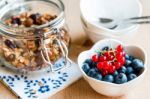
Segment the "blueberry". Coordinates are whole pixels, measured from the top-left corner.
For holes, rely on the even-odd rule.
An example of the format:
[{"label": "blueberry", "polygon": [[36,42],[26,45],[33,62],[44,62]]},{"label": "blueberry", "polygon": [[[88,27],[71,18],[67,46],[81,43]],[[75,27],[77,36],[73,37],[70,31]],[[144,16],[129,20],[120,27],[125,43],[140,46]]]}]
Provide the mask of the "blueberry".
[{"label": "blueberry", "polygon": [[131,60],[131,61],[135,59],[134,56],[129,55],[129,60]]},{"label": "blueberry", "polygon": [[135,57],[127,54],[125,56],[126,60],[128,60],[132,61],[134,58]]},{"label": "blueberry", "polygon": [[90,67],[92,68],[93,63],[91,59],[87,59],[83,62],[89,64]]},{"label": "blueberry", "polygon": [[129,66],[132,62],[133,61],[127,60],[126,59],[125,66]]},{"label": "blueberry", "polygon": [[93,67],[92,70],[91,68],[87,74],[89,76],[95,78],[95,77],[97,73],[95,69]]},{"label": "blueberry", "polygon": [[87,74],[90,69],[89,65],[86,63],[84,63],[82,67],[83,71]]},{"label": "blueberry", "polygon": [[129,60],[129,55],[127,53],[125,56],[126,61],[127,60]]},{"label": "blueberry", "polygon": [[130,74],[134,72],[134,71],[133,67],[130,66],[126,68],[126,74]]},{"label": "blueberry", "polygon": [[110,47],[106,46],[102,48],[102,51],[106,51],[110,49],[108,48]]},{"label": "blueberry", "polygon": [[21,18],[12,18],[12,22],[10,23],[15,24],[21,25],[22,23],[20,19]]},{"label": "blueberry", "polygon": [[141,60],[137,59],[135,59],[131,62],[133,63],[131,64],[136,71],[138,71],[144,68],[144,64]]},{"label": "blueberry", "polygon": [[128,81],[135,79],[137,76],[134,74],[129,74],[128,77]]},{"label": "blueberry", "polygon": [[126,73],[126,68],[127,67],[123,66],[117,71],[120,73]]},{"label": "blueberry", "polygon": [[113,75],[115,78],[118,74],[118,71],[115,71]]},{"label": "blueberry", "polygon": [[113,82],[114,80],[114,79],[113,75],[106,75],[103,79],[103,81],[109,82]]},{"label": "blueberry", "polygon": [[127,82],[127,76],[123,73],[119,73],[115,78],[115,83],[117,84],[121,84]]},{"label": "blueberry", "polygon": [[98,80],[102,80],[102,75],[100,74],[96,74],[95,78]]},{"label": "blueberry", "polygon": [[92,67],[97,67],[97,63],[96,62],[92,62],[92,63],[91,67],[94,68]]},{"label": "blueberry", "polygon": [[95,70],[98,74],[100,72],[97,68],[97,67],[92,68],[95,69]]}]

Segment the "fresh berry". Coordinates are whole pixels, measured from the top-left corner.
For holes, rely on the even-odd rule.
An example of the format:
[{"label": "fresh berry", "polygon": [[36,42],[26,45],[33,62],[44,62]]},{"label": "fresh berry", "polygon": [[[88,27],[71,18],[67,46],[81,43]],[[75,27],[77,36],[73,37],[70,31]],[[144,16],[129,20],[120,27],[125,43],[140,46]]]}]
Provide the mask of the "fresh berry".
[{"label": "fresh berry", "polygon": [[88,71],[87,75],[91,77],[95,77],[97,73],[95,69],[93,68]]},{"label": "fresh berry", "polygon": [[96,54],[92,56],[92,61],[94,62],[98,62],[98,55]]},{"label": "fresh berry", "polygon": [[114,57],[113,55],[109,55],[107,58],[107,60],[111,61],[115,58]]},{"label": "fresh berry", "polygon": [[121,44],[117,46],[116,50],[120,52],[124,51],[123,50],[123,46]]},{"label": "fresh berry", "polygon": [[127,53],[125,56],[126,61],[127,60],[129,60],[129,55]]},{"label": "fresh berry", "polygon": [[123,52],[116,52],[116,58],[119,59],[123,57]]},{"label": "fresh berry", "polygon": [[120,69],[122,65],[121,64],[120,62],[114,62],[114,66],[116,66],[116,69]]},{"label": "fresh berry", "polygon": [[141,60],[137,59],[135,59],[131,62],[133,63],[131,64],[136,71],[138,71],[144,68],[144,64]]},{"label": "fresh berry", "polygon": [[126,73],[127,70],[125,66],[123,66],[117,71],[120,73]]},{"label": "fresh berry", "polygon": [[100,62],[106,61],[107,57],[105,56],[100,56],[99,59]]},{"label": "fresh berry", "polygon": [[127,56],[126,55],[125,51],[122,52],[123,57]]},{"label": "fresh berry", "polygon": [[133,61],[127,60],[126,59],[125,66],[130,66],[132,62]]},{"label": "fresh berry", "polygon": [[102,75],[100,74],[96,74],[95,78],[98,80],[102,80]]},{"label": "fresh berry", "polygon": [[138,77],[134,74],[130,74],[126,77],[128,77],[128,81],[132,80]]},{"label": "fresh berry", "polygon": [[111,82],[114,82],[114,77],[111,75],[106,75],[103,79],[103,81],[109,82],[113,83]]},{"label": "fresh berry", "polygon": [[107,70],[103,70],[102,72],[102,76],[106,76],[108,73],[108,71]]},{"label": "fresh berry", "polygon": [[125,63],[125,59],[126,58],[122,57],[119,59],[118,60],[121,64],[122,65],[126,64]]},{"label": "fresh berry", "polygon": [[134,72],[134,69],[130,66],[129,65],[126,69],[126,74],[130,74]]},{"label": "fresh berry", "polygon": [[114,78],[115,77],[118,75],[118,71],[115,71],[113,74]]},{"label": "fresh berry", "polygon": [[87,74],[90,69],[89,65],[86,63],[84,63],[82,67],[83,71]]},{"label": "fresh berry", "polygon": [[100,73],[100,72],[97,67],[92,68],[96,70],[95,71],[96,73]]},{"label": "fresh berry", "polygon": [[106,58],[110,55],[108,51],[107,51],[102,55],[106,56]]},{"label": "fresh berry", "polygon": [[91,68],[96,67],[97,67],[97,62],[92,62],[92,64]]},{"label": "fresh berry", "polygon": [[108,51],[110,49],[108,48],[110,47],[106,46],[102,48],[102,51]]},{"label": "fresh berry", "polygon": [[93,63],[91,59],[87,59],[83,62],[89,64],[89,65],[91,69],[93,64],[91,63]]},{"label": "fresh berry", "polygon": [[108,71],[109,71],[110,74],[112,74],[116,71],[116,67],[114,66],[110,66]]},{"label": "fresh berry", "polygon": [[115,83],[117,84],[121,84],[127,82],[127,76],[123,73],[119,73],[115,78]]},{"label": "fresh berry", "polygon": [[104,66],[104,63],[103,62],[99,62],[97,65],[98,70],[102,70]]},{"label": "fresh berry", "polygon": [[134,56],[130,55],[129,56],[129,60],[133,61],[135,58]]},{"label": "fresh berry", "polygon": [[108,70],[110,65],[111,64],[107,61],[104,61],[103,64],[104,65],[103,70]]}]

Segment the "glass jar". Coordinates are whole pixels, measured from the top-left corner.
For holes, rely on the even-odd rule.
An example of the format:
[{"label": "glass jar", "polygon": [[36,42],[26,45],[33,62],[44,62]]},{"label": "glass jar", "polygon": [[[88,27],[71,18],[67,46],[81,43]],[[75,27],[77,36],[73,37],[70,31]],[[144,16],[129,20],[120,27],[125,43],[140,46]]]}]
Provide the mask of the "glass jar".
[{"label": "glass jar", "polygon": [[[5,2],[6,3],[1,3],[0,12],[1,12],[0,17],[0,61],[7,67],[13,70],[16,70],[26,72],[41,70],[41,69],[50,67],[51,72],[52,71],[56,71],[64,67],[70,60],[68,57],[68,48],[70,40],[69,33],[68,35],[68,30],[65,19],[64,10],[64,6],[61,0],[16,0],[13,2],[7,2],[10,1],[14,1],[12,0],[4,0]],[[55,66],[55,64],[59,61],[63,61],[64,65],[62,66]]]}]

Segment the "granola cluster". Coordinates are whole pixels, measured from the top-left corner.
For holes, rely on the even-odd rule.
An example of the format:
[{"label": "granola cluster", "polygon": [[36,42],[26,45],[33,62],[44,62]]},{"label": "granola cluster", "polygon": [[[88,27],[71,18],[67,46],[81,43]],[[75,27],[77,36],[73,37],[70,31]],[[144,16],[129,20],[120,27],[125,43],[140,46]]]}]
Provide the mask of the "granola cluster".
[{"label": "granola cluster", "polygon": [[[45,50],[43,50],[43,44],[41,40],[43,40],[43,38],[39,37],[35,37],[31,39],[14,39],[3,36],[1,37],[2,41],[0,45],[0,56],[6,60],[6,62],[8,62],[15,67],[21,69],[32,70],[36,70],[47,66],[47,65],[44,61],[41,54],[41,51],[45,52]],[[33,27],[35,26],[44,24],[51,21],[57,17],[56,15],[52,15],[45,13],[46,14],[32,13],[33,14],[26,13],[22,13],[22,14],[15,16],[12,17],[6,20],[5,23],[6,24],[10,26],[19,27]],[[44,37],[44,40],[46,47],[48,51],[48,55],[51,62],[54,62],[58,60],[62,55],[62,53],[59,46],[57,41],[58,35],[55,34],[57,33],[49,33],[45,39]],[[67,45],[65,46],[69,46],[70,37],[69,36],[65,28],[63,27],[61,28],[60,29],[60,39]],[[48,27],[47,27],[37,30],[26,31],[25,33],[29,34],[30,33],[32,35],[37,34],[41,35],[40,34],[46,33],[50,31]],[[48,60],[47,58],[44,59]],[[43,55],[46,56],[46,54]]]}]

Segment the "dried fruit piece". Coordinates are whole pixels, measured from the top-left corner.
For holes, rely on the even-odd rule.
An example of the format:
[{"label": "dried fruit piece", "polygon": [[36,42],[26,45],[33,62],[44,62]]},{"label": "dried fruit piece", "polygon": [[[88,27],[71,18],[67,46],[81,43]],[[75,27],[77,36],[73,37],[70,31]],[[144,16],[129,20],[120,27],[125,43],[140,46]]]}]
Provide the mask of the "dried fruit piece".
[{"label": "dried fruit piece", "polygon": [[5,41],[5,45],[10,48],[12,49],[16,48],[16,45],[11,41],[7,39]]}]

